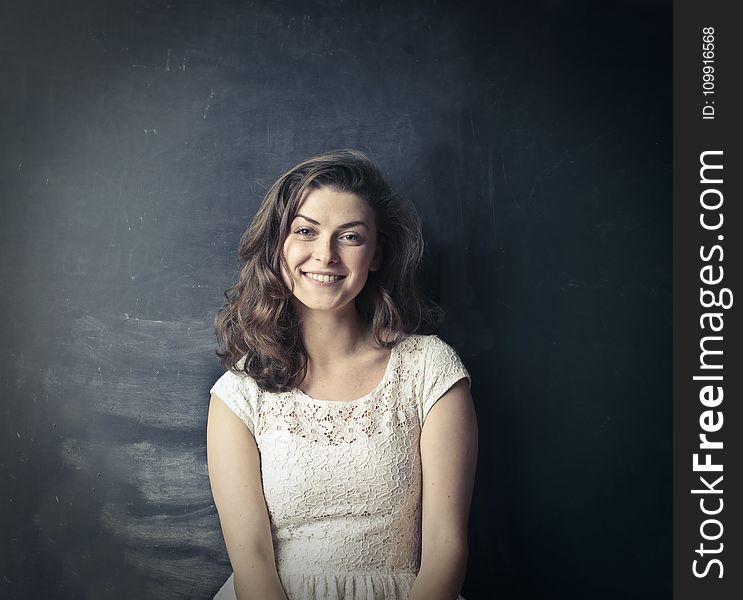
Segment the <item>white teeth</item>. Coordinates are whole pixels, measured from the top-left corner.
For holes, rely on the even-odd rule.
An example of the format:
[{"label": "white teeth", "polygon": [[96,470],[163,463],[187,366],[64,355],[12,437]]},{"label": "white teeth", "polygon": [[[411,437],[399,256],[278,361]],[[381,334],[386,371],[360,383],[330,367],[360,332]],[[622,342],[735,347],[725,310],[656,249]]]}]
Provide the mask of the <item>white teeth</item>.
[{"label": "white teeth", "polygon": [[337,281],[343,277],[332,275],[327,275],[305,272],[304,274],[308,277],[314,280],[321,282],[332,282]]}]

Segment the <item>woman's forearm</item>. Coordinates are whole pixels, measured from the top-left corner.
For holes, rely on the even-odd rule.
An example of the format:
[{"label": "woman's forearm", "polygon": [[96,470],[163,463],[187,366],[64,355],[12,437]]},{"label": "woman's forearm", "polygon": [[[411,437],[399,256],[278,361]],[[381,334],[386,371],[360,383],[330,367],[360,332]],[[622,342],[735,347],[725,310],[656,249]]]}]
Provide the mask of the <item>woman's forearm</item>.
[{"label": "woman's forearm", "polygon": [[449,545],[451,546],[442,546],[430,551],[427,556],[422,559],[421,566],[413,586],[409,600],[455,600],[460,592],[465,577],[467,558],[467,550],[466,546]]},{"label": "woman's forearm", "polygon": [[246,573],[235,574],[234,580],[234,584],[237,600],[288,600],[277,573],[274,566],[268,565],[260,569],[256,568],[250,570]]}]

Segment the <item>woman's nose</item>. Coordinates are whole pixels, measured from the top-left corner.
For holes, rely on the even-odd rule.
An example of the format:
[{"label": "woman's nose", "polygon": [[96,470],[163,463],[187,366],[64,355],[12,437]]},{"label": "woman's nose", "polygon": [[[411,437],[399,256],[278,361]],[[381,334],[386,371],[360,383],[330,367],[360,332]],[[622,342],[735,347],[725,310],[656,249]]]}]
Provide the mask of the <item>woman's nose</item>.
[{"label": "woman's nose", "polygon": [[323,264],[333,263],[338,262],[337,250],[336,250],[334,242],[331,238],[323,238],[321,237],[317,239],[313,249],[313,255],[315,259]]}]

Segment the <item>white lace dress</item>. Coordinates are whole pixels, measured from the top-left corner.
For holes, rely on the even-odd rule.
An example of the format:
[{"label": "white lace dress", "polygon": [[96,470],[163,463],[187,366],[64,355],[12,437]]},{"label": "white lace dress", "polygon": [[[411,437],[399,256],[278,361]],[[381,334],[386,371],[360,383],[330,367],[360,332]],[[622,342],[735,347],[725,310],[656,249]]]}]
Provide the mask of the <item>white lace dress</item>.
[{"label": "white lace dress", "polygon": [[[408,335],[393,348],[383,378],[371,393],[352,401],[315,400],[297,389],[283,393],[263,392],[249,376],[228,371],[214,385],[211,390],[244,421],[254,435],[260,453],[264,496],[269,511],[278,574],[289,600],[408,600],[420,563],[421,517],[421,464],[419,442],[422,425],[431,407],[454,383],[470,375],[453,349],[436,336]],[[232,575],[215,596],[215,600],[235,599]]]}]

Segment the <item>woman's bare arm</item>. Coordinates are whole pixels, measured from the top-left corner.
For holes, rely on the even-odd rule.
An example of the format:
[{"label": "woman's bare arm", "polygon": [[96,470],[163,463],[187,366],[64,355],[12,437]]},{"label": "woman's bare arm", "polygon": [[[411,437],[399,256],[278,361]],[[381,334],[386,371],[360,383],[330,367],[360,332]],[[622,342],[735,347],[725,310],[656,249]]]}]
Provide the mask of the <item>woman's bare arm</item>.
[{"label": "woman's bare arm", "polygon": [[207,432],[207,451],[210,482],[230,560],[234,571],[234,586],[238,600],[287,600],[276,569],[270,524],[261,482],[260,457],[254,437],[247,427],[216,395],[212,394],[209,409]]},{"label": "woman's bare arm", "polygon": [[468,553],[467,528],[474,481],[477,456],[477,425],[475,412],[467,381],[462,378],[446,392],[429,411],[422,430],[420,444],[423,476],[422,507],[422,543],[421,566],[411,592],[410,600],[455,600],[461,589],[464,580]]}]

